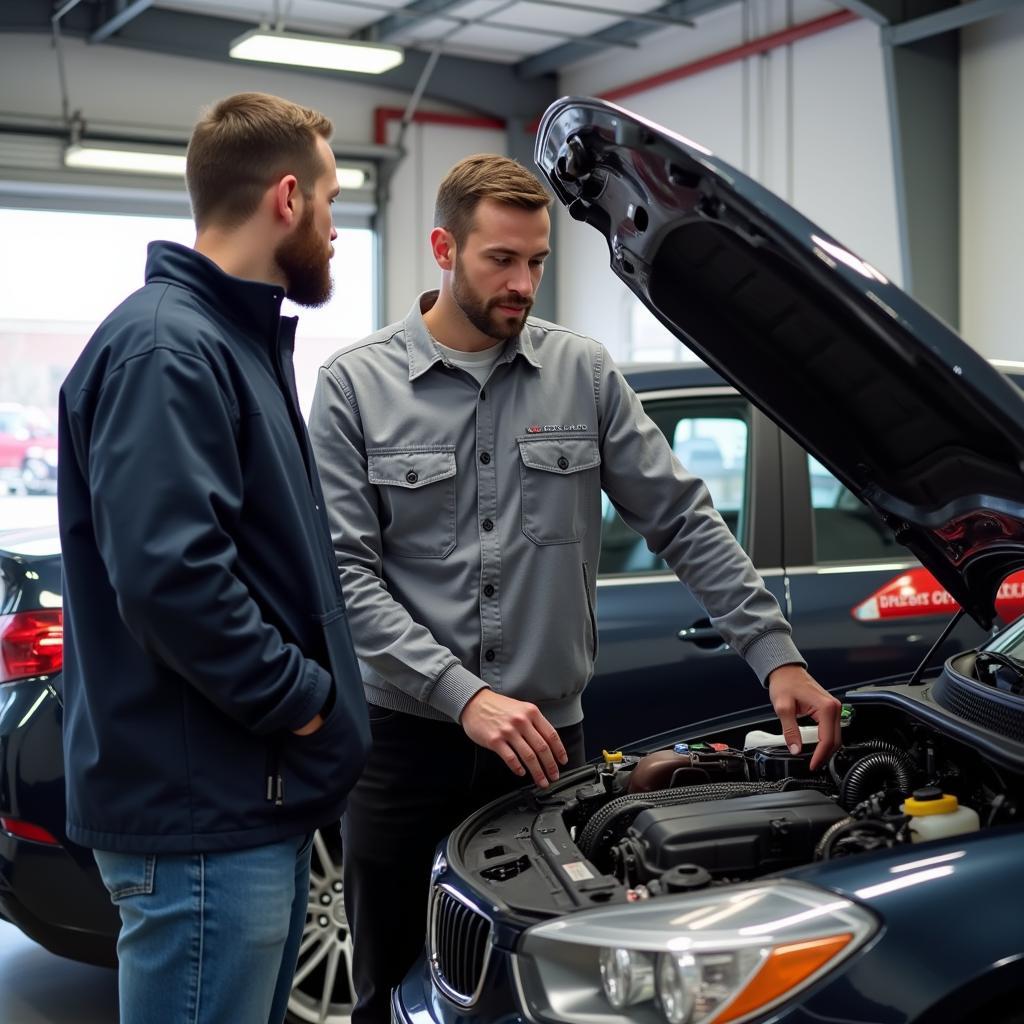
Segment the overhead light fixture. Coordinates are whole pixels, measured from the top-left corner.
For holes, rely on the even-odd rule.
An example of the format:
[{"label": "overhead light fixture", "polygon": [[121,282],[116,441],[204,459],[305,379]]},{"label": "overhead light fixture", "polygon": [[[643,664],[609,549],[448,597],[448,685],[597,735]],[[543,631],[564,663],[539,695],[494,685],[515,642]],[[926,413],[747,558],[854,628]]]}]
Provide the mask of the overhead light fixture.
[{"label": "overhead light fixture", "polygon": [[362,169],[353,167],[337,167],[337,178],[338,184],[341,189],[355,190],[360,189],[366,184],[367,176],[366,172]]},{"label": "overhead light fixture", "polygon": [[251,30],[231,42],[229,54],[233,59],[370,74],[381,74],[401,64],[404,59],[404,52],[400,47],[382,44],[332,39],[327,37],[274,31],[263,28]]},{"label": "overhead light fixture", "polygon": [[183,151],[171,148],[145,147],[104,142],[79,142],[68,146],[64,154],[64,165],[73,168],[181,177],[185,174],[186,157]]}]

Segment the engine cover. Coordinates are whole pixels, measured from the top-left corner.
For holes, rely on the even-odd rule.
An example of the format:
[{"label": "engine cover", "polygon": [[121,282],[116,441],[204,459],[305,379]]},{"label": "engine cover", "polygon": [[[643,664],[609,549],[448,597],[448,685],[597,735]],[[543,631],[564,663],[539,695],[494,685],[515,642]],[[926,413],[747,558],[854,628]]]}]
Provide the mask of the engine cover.
[{"label": "engine cover", "polygon": [[618,876],[628,884],[647,883],[679,864],[696,864],[708,870],[713,877],[752,877],[810,861],[819,840],[831,825],[845,818],[847,813],[825,794],[808,789],[646,809],[640,813],[614,851]]}]

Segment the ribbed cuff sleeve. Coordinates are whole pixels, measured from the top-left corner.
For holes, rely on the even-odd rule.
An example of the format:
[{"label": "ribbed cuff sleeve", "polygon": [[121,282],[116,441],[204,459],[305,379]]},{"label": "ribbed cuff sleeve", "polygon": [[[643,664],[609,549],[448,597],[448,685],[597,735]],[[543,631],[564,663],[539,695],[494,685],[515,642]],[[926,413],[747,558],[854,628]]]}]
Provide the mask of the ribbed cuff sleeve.
[{"label": "ribbed cuff sleeve", "polygon": [[751,643],[743,653],[745,660],[761,681],[762,685],[767,686],[769,676],[775,669],[787,664],[796,664],[806,668],[806,663],[787,631],[773,631],[763,634]]},{"label": "ribbed cuff sleeve", "polygon": [[444,671],[438,679],[427,702],[430,706],[458,722],[465,706],[472,697],[482,689],[487,687],[486,683],[457,662]]}]

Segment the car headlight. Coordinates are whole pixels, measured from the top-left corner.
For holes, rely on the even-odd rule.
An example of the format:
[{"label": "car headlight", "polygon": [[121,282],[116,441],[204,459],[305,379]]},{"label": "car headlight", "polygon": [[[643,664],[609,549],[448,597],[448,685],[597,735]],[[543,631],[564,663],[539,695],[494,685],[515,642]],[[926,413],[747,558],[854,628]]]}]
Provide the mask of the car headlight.
[{"label": "car headlight", "polygon": [[809,885],[782,880],[712,890],[586,911],[535,926],[525,933],[514,963],[523,1011],[534,1020],[579,1024],[735,1024],[761,1014],[792,997],[847,958],[877,931],[877,921],[868,911],[846,899]]}]

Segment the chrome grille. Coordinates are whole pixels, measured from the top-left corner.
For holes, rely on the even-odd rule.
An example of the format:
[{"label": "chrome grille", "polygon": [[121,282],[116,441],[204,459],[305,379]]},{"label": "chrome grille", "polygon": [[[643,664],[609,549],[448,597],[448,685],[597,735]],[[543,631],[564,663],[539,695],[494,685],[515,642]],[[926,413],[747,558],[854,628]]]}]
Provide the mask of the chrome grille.
[{"label": "chrome grille", "polygon": [[430,918],[430,961],[432,974],[435,981],[445,994],[461,1005],[469,1005],[476,1001],[482,985],[490,950],[491,923],[457,893],[441,884],[433,889]]}]

